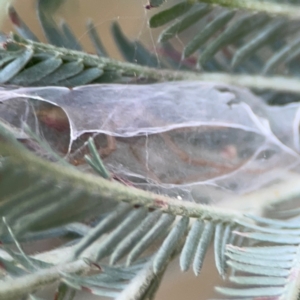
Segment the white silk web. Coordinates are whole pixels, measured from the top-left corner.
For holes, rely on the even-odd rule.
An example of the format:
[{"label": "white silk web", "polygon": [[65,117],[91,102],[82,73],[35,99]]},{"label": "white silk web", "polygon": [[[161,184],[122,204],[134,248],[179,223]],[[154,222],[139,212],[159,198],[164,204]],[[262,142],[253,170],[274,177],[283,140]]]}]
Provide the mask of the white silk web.
[{"label": "white silk web", "polygon": [[[44,136],[58,152],[62,152],[61,145],[68,149],[67,160],[79,162],[85,153],[87,136],[93,135],[105,164],[114,175],[122,178],[134,185],[149,190],[199,202],[219,200],[231,194],[240,194],[252,191],[281,178],[285,172],[294,168],[299,164],[299,119],[300,105],[293,104],[278,108],[265,105],[261,100],[246,90],[225,85],[202,82],[171,82],[148,85],[129,85],[109,84],[82,86],[71,89],[59,87],[21,88],[12,90],[4,89],[0,91],[1,110],[0,117],[17,128],[22,129],[22,120],[34,120],[27,117],[31,108],[32,116],[36,115],[41,125],[60,131],[59,135],[49,134]],[[19,108],[18,116],[8,114],[8,107],[13,104]],[[69,125],[71,130],[66,130],[63,126]],[[278,127],[278,115],[282,121]],[[38,101],[32,105],[32,100]]]}]

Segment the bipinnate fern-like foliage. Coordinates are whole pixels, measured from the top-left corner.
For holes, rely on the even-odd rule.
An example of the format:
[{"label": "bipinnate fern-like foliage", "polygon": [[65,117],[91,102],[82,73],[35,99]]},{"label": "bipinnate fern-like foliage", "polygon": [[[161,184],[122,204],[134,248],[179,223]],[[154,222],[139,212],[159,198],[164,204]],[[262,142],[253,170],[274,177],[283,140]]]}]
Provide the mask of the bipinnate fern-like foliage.
[{"label": "bipinnate fern-like foliage", "polygon": [[[2,52],[2,65],[6,65],[1,71],[0,78],[2,83],[25,85],[42,85],[46,84],[75,86],[80,84],[109,82],[134,83],[145,83],[166,80],[187,79],[213,80],[231,83],[238,83],[256,90],[289,92],[294,93],[299,91],[298,82],[293,78],[249,76],[248,74],[266,74],[271,72],[278,75],[287,74],[296,78],[298,45],[296,36],[297,32],[297,21],[288,19],[282,19],[282,30],[273,25],[279,20],[266,14],[244,14],[240,12],[229,20],[225,19],[217,22],[215,16],[230,13],[216,8],[214,13],[211,8],[205,9],[211,13],[201,16],[201,21],[209,27],[204,32],[200,31],[195,39],[202,39],[203,46],[196,44],[191,52],[199,51],[198,59],[203,61],[208,67],[202,66],[208,73],[187,72],[188,69],[192,71],[197,67],[177,58],[178,55],[169,43],[161,43],[164,55],[158,57],[152,54],[138,41],[131,42],[125,37],[117,23],[113,23],[112,30],[116,43],[125,59],[135,64],[130,65],[106,58],[107,52],[91,21],[87,25],[89,35],[99,57],[78,52],[83,49],[66,23],[61,23],[60,27],[56,25],[53,19],[44,15],[39,9],[39,17],[46,36],[51,44],[58,47],[37,43],[37,39],[27,26],[21,20],[14,9],[10,8],[10,16],[18,33],[28,40],[21,40],[14,36],[9,38],[5,37],[5,48]],[[177,20],[165,29],[167,41],[199,20],[200,16],[192,18],[187,15],[178,20],[177,6],[154,15],[150,20],[150,26],[155,27],[160,26],[168,21]],[[260,18],[272,29],[270,35],[261,31]],[[179,6],[181,15],[188,9],[182,9],[183,4],[190,9],[192,5],[185,2]],[[183,50],[182,58],[187,56],[187,52],[194,39]],[[170,72],[166,67],[186,70],[178,73]],[[278,93],[268,93],[268,100],[278,97]],[[204,6],[199,4],[192,11],[197,15],[198,7],[202,11]],[[248,75],[230,76],[231,72]],[[239,68],[233,67],[239,59]],[[268,57],[270,64],[263,65]],[[149,69],[141,66],[155,67],[156,69]],[[240,54],[241,47],[246,49]],[[278,65],[277,72],[273,72]],[[164,70],[158,72],[156,68]]]},{"label": "bipinnate fern-like foliage", "polygon": [[[229,299],[299,299],[299,213],[298,202],[300,193],[299,178],[278,188],[277,193],[270,192],[258,193],[246,199],[257,203],[257,215],[245,215],[237,211],[174,199],[137,189],[117,182],[104,166],[92,139],[88,141],[89,155],[84,158],[97,175],[85,173],[59,157],[37,136],[27,128],[20,138],[13,127],[0,121],[0,210],[2,218],[0,225],[1,248],[0,257],[1,266],[0,299],[40,299],[35,293],[52,282],[58,283],[55,299],[71,299],[78,289],[101,296],[119,299],[153,299],[170,260],[179,255],[180,269],[186,271],[192,268],[195,275],[199,275],[209,244],[213,244],[216,267],[220,275],[236,286],[231,288],[217,287],[218,292]],[[153,16],[149,23],[152,28],[171,23],[161,33],[159,40],[166,54],[176,50],[167,41],[198,21],[202,25],[193,38],[187,43],[180,56],[185,59],[197,52],[197,64],[193,67],[182,60],[176,61],[169,55],[162,55],[159,59],[138,42],[129,41],[115,22],[111,28],[115,41],[127,62],[118,62],[109,58],[92,22],[88,23],[89,35],[99,56],[86,54],[67,24],[63,23],[59,28],[47,11],[47,0],[38,2],[39,19],[50,45],[41,44],[11,6],[9,14],[20,36],[3,36],[0,58],[0,82],[6,85],[39,86],[50,85],[73,86],[97,83],[147,83],[165,80],[188,79],[225,80],[249,87],[260,93],[269,101],[280,102],[283,94],[290,101],[296,99],[299,92],[298,67],[299,42],[296,38],[300,12],[297,3],[283,5],[273,2],[250,1],[246,3],[233,1],[212,2],[227,6],[225,9],[202,3],[182,2]],[[65,238],[58,249],[33,255],[26,254],[22,248],[24,242],[43,241],[52,237]],[[19,141],[29,140],[50,153],[52,163],[32,153]],[[147,8],[159,7],[163,1],[152,0]],[[290,76],[284,79],[273,74]],[[272,74],[269,78],[257,74]],[[193,72],[197,69],[207,73]],[[150,248],[155,242],[156,250]]]},{"label": "bipinnate fern-like foliage", "polygon": [[[1,183],[1,199],[7,199],[0,207],[5,215],[1,230],[2,240],[8,245],[3,248],[8,257],[1,256],[1,263],[13,279],[7,279],[0,283],[0,296],[12,299],[31,293],[48,283],[60,280],[71,288],[88,290],[94,294],[125,299],[133,290],[137,293],[144,293],[159,280],[169,261],[176,253],[180,253],[180,267],[184,272],[192,266],[195,274],[199,273],[209,244],[213,239],[217,271],[224,277],[228,268],[236,272],[229,278],[232,282],[248,287],[241,289],[217,288],[221,293],[231,296],[237,295],[241,298],[260,297],[272,295],[289,299],[288,293],[296,293],[297,288],[298,240],[299,226],[296,218],[282,221],[251,216],[239,216],[237,212],[220,210],[214,207],[182,202],[130,188],[95,176],[84,174],[70,167],[59,167],[36,157],[10,137],[9,133],[2,128],[2,137],[8,136],[1,148],[2,160],[1,174],[6,178]],[[76,243],[59,249],[62,253],[50,261],[47,260],[48,252],[37,257],[28,256],[19,248],[20,253],[9,250],[8,243],[28,241],[66,234],[68,232],[76,235]],[[162,241],[160,248],[150,257],[145,257],[140,261],[136,259],[156,240]],[[263,246],[241,247],[239,239],[233,239],[237,235],[253,241],[259,241]],[[95,225],[90,226],[70,222],[82,219],[87,219],[97,217]],[[98,274],[83,277],[75,274],[89,270]],[[110,256],[111,267],[101,263],[102,258]],[[125,255],[124,265],[115,264]],[[92,163],[96,166],[96,157],[90,156]],[[6,185],[13,180],[14,185]],[[175,216],[180,217],[175,222]]]},{"label": "bipinnate fern-like foliage", "polygon": [[[237,11],[228,9],[222,11],[218,8],[200,3],[196,8],[191,3],[183,2],[172,7],[153,16],[150,20],[150,27],[159,27],[169,22],[178,17],[182,17],[164,29],[159,38],[159,42],[165,42],[172,38],[195,23],[201,21],[205,26],[201,26],[199,32],[187,44],[183,50],[182,57],[186,58],[199,51],[198,62],[199,67],[209,70],[213,65],[221,70],[231,70],[235,72],[260,73],[266,74],[276,70],[277,66],[284,62],[286,68],[292,67],[290,63],[297,55],[298,48],[297,31],[297,20],[293,21],[284,18],[274,19],[267,14],[257,13],[240,14]],[[263,54],[258,51],[267,45],[273,55],[268,55],[268,59],[262,59]],[[223,64],[217,61],[222,59]],[[293,72],[290,68],[288,72]]]}]

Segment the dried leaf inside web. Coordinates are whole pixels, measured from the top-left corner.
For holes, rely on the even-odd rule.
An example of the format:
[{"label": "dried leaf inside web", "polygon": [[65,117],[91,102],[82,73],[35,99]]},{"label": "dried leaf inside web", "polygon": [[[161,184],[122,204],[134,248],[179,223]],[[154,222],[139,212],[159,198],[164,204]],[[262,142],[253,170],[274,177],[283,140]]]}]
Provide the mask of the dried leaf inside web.
[{"label": "dried leaf inside web", "polygon": [[[294,144],[299,140],[298,131],[292,129],[299,125],[298,108],[287,106],[281,110],[282,127],[278,127],[276,108],[270,108],[259,99],[246,90],[219,84],[201,82],[171,82],[148,85],[118,85],[114,84],[82,86],[71,89],[60,87],[44,87],[11,89],[3,88],[0,92],[0,100],[4,102],[2,110],[13,101],[27,104],[23,114],[18,113],[18,119],[24,119],[25,114],[33,107],[35,118],[60,133],[55,138],[55,142],[51,141],[52,135],[48,136],[49,141],[56,151],[61,151],[58,146],[63,144],[69,149],[67,158],[72,161],[80,161],[85,153],[86,135],[91,134],[95,137],[95,142],[107,168],[118,177],[131,182],[136,186],[157,192],[202,202],[222,198],[228,193],[244,193],[258,188],[280,177],[282,171],[295,167],[299,162],[299,145]],[[34,104],[27,99],[33,99],[40,104]],[[30,116],[28,123],[33,122]]]}]

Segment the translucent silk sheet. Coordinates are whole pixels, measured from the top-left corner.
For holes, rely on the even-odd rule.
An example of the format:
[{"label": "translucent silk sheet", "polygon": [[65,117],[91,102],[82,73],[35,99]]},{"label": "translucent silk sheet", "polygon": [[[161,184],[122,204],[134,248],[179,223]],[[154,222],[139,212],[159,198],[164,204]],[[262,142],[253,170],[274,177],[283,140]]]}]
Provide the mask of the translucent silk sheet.
[{"label": "translucent silk sheet", "polygon": [[21,135],[24,122],[49,142],[55,151],[63,153],[62,149],[64,144],[67,159],[79,161],[86,152],[85,140],[92,134],[106,167],[117,177],[136,186],[153,191],[199,202],[204,202],[220,199],[232,193],[246,193],[279,179],[284,171],[294,168],[299,164],[299,118],[300,112],[298,103],[281,107],[270,107],[247,90],[219,84],[201,82],[170,82],[147,85],[122,85],[110,84],[83,86],[71,89],[61,87],[13,88],[1,88],[0,93],[0,117]]}]

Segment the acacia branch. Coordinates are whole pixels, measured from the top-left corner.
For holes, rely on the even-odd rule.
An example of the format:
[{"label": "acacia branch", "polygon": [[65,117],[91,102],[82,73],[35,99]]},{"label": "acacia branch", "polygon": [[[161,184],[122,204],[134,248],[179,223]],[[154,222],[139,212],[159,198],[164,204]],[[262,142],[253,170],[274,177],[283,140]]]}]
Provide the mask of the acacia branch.
[{"label": "acacia branch", "polygon": [[26,275],[21,277],[17,280],[13,278],[14,279],[8,279],[4,281],[0,281],[0,299],[11,300],[18,299],[23,296],[33,292],[59,280],[62,276],[61,273],[67,273],[71,274],[84,272],[90,270],[91,268],[84,260],[79,260],[74,262],[61,265],[55,266],[51,268],[40,270],[32,274]]},{"label": "acacia branch", "polygon": [[0,143],[0,154],[10,156],[10,163],[14,165],[13,167],[17,169],[21,167],[28,169],[28,173],[42,174],[48,178],[54,178],[59,182],[69,181],[73,185],[86,191],[91,195],[97,195],[101,199],[107,199],[107,201],[125,202],[133,206],[143,206],[154,210],[158,209],[165,213],[196,218],[205,218],[213,220],[220,220],[231,223],[235,218],[239,217],[239,213],[231,210],[204,205],[187,201],[179,200],[156,194],[139,189],[125,186],[117,182],[107,180],[95,175],[83,173],[78,170],[54,164],[37,157],[28,151],[19,149],[5,143]]},{"label": "acacia branch", "polygon": [[273,16],[275,15],[279,16],[283,16],[292,19],[300,19],[300,9],[298,5],[285,4],[281,4],[274,2],[269,1],[251,0],[253,1],[245,0],[191,0],[188,2],[198,2],[203,3],[203,2],[211,4],[216,4],[224,7],[228,7],[232,9],[241,9],[253,11],[258,12],[263,12]]},{"label": "acacia branch", "polygon": [[[128,82],[139,82],[139,80],[145,80],[149,82],[175,81],[178,80],[188,80],[216,82],[220,82],[249,88],[259,90],[272,90],[282,92],[300,93],[300,80],[292,77],[273,76],[245,75],[238,74],[234,75],[223,73],[207,73],[180,71],[180,72],[172,70],[152,68],[126,62],[122,62],[112,59],[89,54],[83,52],[61,48],[51,45],[25,40],[18,41],[20,37],[11,37],[11,41],[8,38],[8,42],[13,44],[17,47],[28,47],[32,49],[35,54],[45,54],[56,57],[60,57],[68,61],[82,61],[85,66],[90,67],[96,67],[105,71],[115,72],[125,78],[129,78]],[[9,51],[6,51],[7,55],[11,55]]]}]

